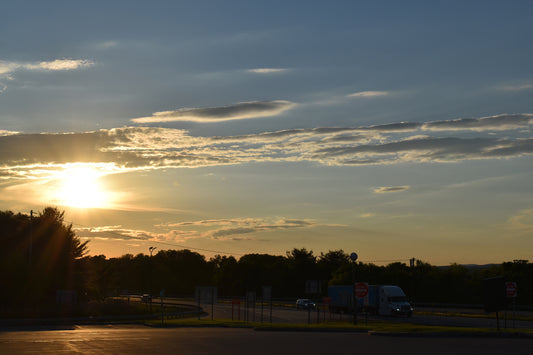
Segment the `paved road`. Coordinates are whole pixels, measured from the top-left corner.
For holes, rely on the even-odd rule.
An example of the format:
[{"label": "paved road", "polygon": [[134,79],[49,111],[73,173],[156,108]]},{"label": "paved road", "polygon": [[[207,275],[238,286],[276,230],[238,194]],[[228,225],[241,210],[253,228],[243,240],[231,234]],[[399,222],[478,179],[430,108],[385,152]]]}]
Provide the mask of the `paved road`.
[{"label": "paved road", "polygon": [[362,333],[292,332],[255,331],[250,329],[210,328],[152,328],[141,326],[76,326],[71,329],[55,330],[33,330],[4,332],[0,333],[0,354],[68,354],[72,353],[95,354],[299,354],[354,353],[378,355],[383,354],[407,354],[414,355],[431,353],[432,355],[449,354],[459,355],[464,354],[533,354],[533,339],[420,337],[403,337],[373,336]]},{"label": "paved road", "polygon": [[[327,311],[317,311],[297,310],[293,308],[285,307],[273,307],[272,313],[268,304],[265,304],[262,310],[260,303],[254,308],[250,307],[246,308],[244,304],[238,305],[233,305],[226,303],[219,303],[213,306],[206,304],[200,305],[209,315],[205,318],[210,318],[212,313],[214,319],[228,319],[243,320],[259,322],[270,322],[271,318],[273,323],[286,323],[299,324],[314,323],[330,321],[341,321],[352,322],[352,316],[348,314],[331,314]],[[461,327],[469,327],[497,329],[498,325],[496,318],[485,318],[473,316],[474,317],[460,317],[416,314],[409,318],[405,317],[393,317],[371,316],[367,319],[376,320],[383,320],[393,322],[407,322],[416,324]],[[511,313],[506,316],[504,312],[501,312],[500,319],[500,328],[519,329],[533,329],[533,322],[513,319]],[[364,324],[366,318],[361,313],[358,318],[360,323]]]}]

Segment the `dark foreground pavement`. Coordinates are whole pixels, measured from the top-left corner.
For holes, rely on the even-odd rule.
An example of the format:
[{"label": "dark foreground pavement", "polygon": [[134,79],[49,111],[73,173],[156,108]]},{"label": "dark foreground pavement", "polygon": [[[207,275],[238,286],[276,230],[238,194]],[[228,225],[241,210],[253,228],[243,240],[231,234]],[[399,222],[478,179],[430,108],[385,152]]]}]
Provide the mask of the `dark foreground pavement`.
[{"label": "dark foreground pavement", "polygon": [[73,326],[60,329],[39,328],[13,331],[4,331],[0,333],[0,354],[67,354],[72,353],[95,354],[301,354],[353,353],[362,354],[430,354],[434,355],[445,354],[533,354],[533,339],[527,338],[428,337],[373,336],[365,333],[332,332],[311,332],[255,331],[251,329],[219,328],[153,328],[142,326],[120,325],[122,326]]}]

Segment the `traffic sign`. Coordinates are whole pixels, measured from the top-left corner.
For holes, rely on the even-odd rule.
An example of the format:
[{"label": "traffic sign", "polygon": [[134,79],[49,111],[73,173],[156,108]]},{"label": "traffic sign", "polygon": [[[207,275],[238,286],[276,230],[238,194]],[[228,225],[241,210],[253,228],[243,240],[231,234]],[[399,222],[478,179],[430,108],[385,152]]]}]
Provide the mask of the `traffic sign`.
[{"label": "traffic sign", "polygon": [[355,284],[355,293],[357,298],[363,298],[367,296],[369,290],[368,283],[360,282],[359,282]]},{"label": "traffic sign", "polygon": [[505,283],[506,289],[506,294],[507,298],[513,298],[517,297],[517,283],[515,282],[507,282]]}]

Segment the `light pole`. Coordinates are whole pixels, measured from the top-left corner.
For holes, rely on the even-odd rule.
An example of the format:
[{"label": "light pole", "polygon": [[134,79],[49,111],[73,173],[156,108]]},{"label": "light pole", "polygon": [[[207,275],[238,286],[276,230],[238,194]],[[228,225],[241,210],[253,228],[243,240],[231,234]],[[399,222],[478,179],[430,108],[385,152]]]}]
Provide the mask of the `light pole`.
[{"label": "light pole", "polygon": [[30,213],[30,234],[29,253],[29,266],[31,269],[32,261],[32,254],[33,234],[33,210],[31,210]]},{"label": "light pole", "polygon": [[[150,246],[149,249],[150,254],[149,269],[150,276],[149,285],[149,291],[151,296],[153,293],[153,276],[154,270],[153,272],[154,266],[153,268],[152,254],[153,252],[157,247]],[[150,311],[152,311],[152,297],[150,297]]]},{"label": "light pole", "polygon": [[355,278],[355,263],[358,257],[357,253],[353,252],[352,252],[350,256],[350,258],[352,262],[352,297],[353,295],[352,300],[353,307],[352,311],[353,317],[353,324],[356,325],[357,323],[357,317],[356,313],[357,301],[356,293]]}]

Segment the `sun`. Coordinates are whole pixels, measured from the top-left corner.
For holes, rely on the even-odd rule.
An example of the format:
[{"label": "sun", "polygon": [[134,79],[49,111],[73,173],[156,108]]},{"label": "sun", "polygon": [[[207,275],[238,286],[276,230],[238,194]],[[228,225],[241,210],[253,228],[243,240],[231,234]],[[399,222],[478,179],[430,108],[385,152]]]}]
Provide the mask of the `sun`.
[{"label": "sun", "polygon": [[80,208],[100,208],[105,207],[108,203],[108,195],[104,188],[99,181],[101,174],[95,169],[88,167],[75,167],[64,171],[61,175],[61,180],[59,189],[57,193],[58,202],[62,205]]}]

